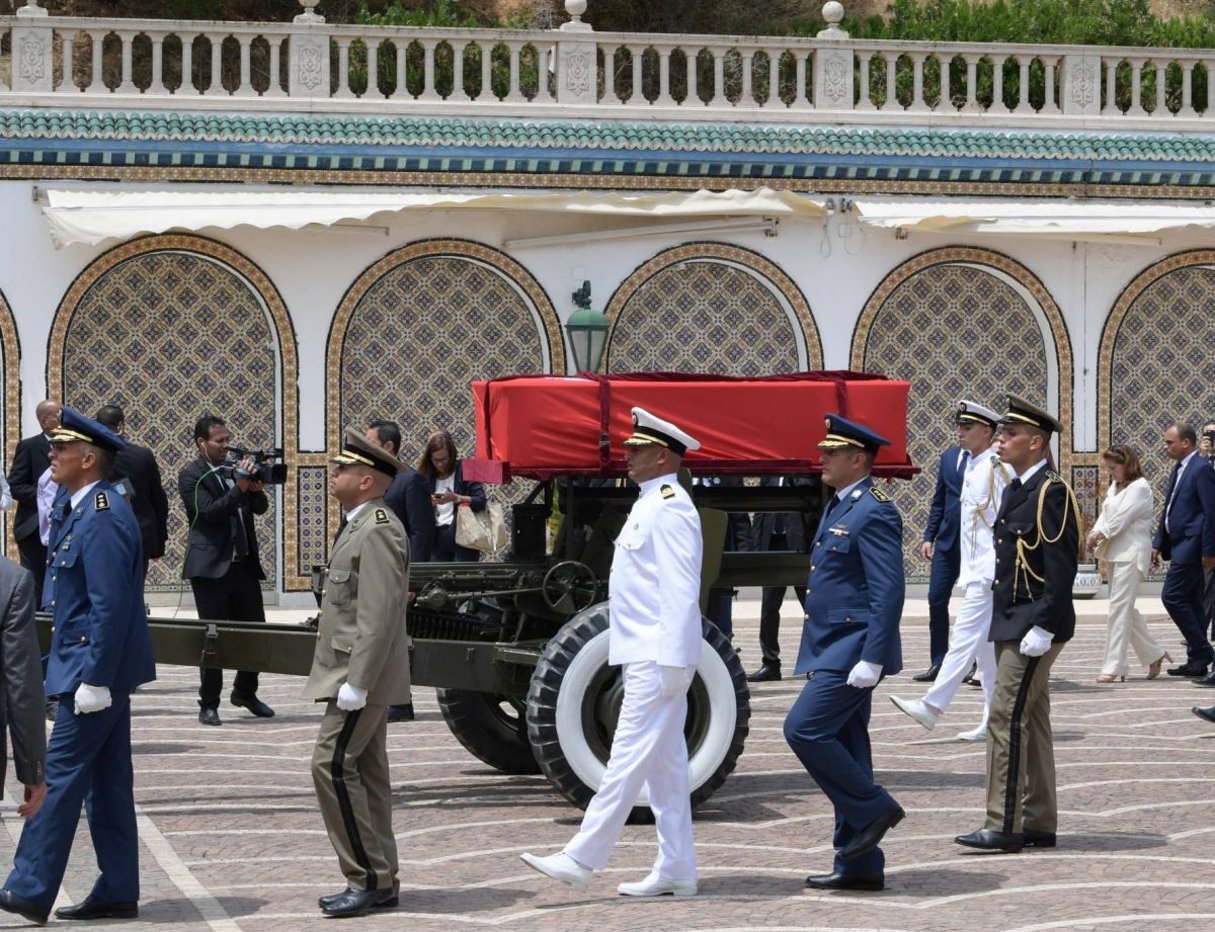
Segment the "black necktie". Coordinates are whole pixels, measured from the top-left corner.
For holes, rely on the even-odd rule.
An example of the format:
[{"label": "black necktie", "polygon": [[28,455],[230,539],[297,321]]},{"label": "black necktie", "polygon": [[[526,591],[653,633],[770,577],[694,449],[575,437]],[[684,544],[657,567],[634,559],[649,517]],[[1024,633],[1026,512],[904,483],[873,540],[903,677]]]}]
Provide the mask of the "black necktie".
[{"label": "black necktie", "polygon": [[1008,485],[1008,488],[1010,491],[1014,491],[1022,487],[1022,482],[1019,477],[1016,477],[1011,480]]},{"label": "black necktie", "polygon": [[969,451],[963,451],[958,467],[958,471],[959,477],[964,477],[970,457]]},{"label": "black necktie", "polygon": [[840,503],[841,500],[838,494],[833,494],[829,501],[825,516],[829,517]]}]

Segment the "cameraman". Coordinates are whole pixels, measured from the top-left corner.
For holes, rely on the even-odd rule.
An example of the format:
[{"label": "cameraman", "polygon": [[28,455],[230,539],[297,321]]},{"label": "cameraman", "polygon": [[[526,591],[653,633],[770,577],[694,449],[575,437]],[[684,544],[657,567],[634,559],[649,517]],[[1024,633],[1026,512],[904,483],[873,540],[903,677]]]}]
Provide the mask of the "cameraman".
[{"label": "cameraman", "polygon": [[[190,580],[199,617],[210,620],[265,621],[260,582],[266,577],[259,560],[252,516],[266,513],[269,505],[262,483],[251,477],[256,467],[252,458],[235,463],[226,463],[231,434],[222,418],[207,414],[199,419],[194,427],[194,440],[200,456],[179,473],[178,489],[184,505],[189,529],[182,576]],[[218,712],[222,681],[222,670],[201,667],[199,723],[207,725],[222,725]],[[274,711],[257,697],[258,673],[243,671],[236,674],[230,699],[233,705],[246,707],[256,717],[273,717]]]}]

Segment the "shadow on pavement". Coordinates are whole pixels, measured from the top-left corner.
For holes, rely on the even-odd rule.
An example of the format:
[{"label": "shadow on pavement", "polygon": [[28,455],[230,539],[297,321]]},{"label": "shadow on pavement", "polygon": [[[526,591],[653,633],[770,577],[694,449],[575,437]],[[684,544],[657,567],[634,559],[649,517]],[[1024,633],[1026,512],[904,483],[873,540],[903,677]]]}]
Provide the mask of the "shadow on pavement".
[{"label": "shadow on pavement", "polygon": [[[139,922],[151,924],[180,925],[184,922],[203,922],[204,920],[193,901],[186,898],[163,898],[143,901],[139,904]],[[268,904],[268,900],[252,897],[216,897],[217,900],[229,917],[252,915]]]},{"label": "shadow on pavement", "polygon": [[1059,836],[1059,850],[1065,852],[1097,852],[1141,850],[1168,847],[1169,841],[1166,835],[1154,833],[1112,833],[1063,834]]},{"label": "shadow on pavement", "polygon": [[530,891],[488,887],[480,887],[475,890],[476,909],[469,911],[470,890],[462,888],[443,890],[407,891],[408,907],[411,912],[456,914],[461,915],[471,912],[482,913],[506,909],[522,901],[534,899],[536,894]]},{"label": "shadow on pavement", "polygon": [[944,869],[918,868],[886,874],[886,892],[900,894],[905,896],[937,898],[965,894],[971,894],[997,889],[1007,881],[1007,876],[989,869],[981,872]]}]

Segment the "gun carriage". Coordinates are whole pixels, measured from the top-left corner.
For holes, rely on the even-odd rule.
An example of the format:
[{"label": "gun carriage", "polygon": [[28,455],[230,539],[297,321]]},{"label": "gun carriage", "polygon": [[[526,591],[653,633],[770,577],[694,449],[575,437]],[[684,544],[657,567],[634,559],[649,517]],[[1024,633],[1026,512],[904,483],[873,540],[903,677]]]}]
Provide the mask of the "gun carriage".
[{"label": "gun carriage", "polygon": [[[558,456],[551,462],[514,462],[489,436],[494,415],[489,401],[494,383],[478,383],[478,459],[464,461],[464,476],[485,481],[532,481],[528,497],[512,507],[511,542],[502,562],[412,564],[409,589],[416,594],[406,610],[413,686],[435,686],[442,715],[455,737],[476,758],[506,774],[543,774],[571,803],[584,808],[597,788],[607,761],[623,691],[619,669],[608,665],[607,582],[615,537],[637,495],[624,481],[624,461],[611,458],[611,440],[627,434],[617,407],[632,398],[617,399],[603,415],[590,438],[595,462]],[[701,600],[703,612],[711,589],[803,584],[811,558],[806,553],[724,551],[729,512],[802,512],[815,517],[821,508],[819,486],[695,485],[689,489],[700,512],[705,540]],[[708,799],[734,769],[749,730],[750,700],[744,670],[727,636],[704,619],[702,656],[690,692],[686,725],[693,805]],[[316,628],[309,625],[160,619],[149,619],[159,663],[308,675],[313,655]],[[778,407],[734,412],[746,422],[748,434],[779,424],[772,455],[731,456],[728,449],[684,460],[696,476],[814,475],[820,470],[813,449],[823,433],[821,411],[783,411]],[[817,401],[829,411],[844,406],[846,389],[856,384],[887,389],[870,402],[898,439],[874,475],[907,478],[918,470],[907,461],[905,437],[906,384],[857,373],[801,373],[783,380],[831,389]],[[723,411],[697,392],[679,402],[699,414],[682,420],[695,435],[697,422],[722,419]],[[711,382],[727,399],[736,380],[713,377]],[[315,568],[313,587],[318,597],[324,584],[324,567]],[[632,817],[650,818],[643,797]],[[670,399],[650,402],[656,410],[671,411]],[[559,530],[551,535],[550,517],[559,516]],[[525,424],[498,433],[516,437]],[[538,387],[535,380],[516,380],[522,388]],[[534,406],[524,406],[533,422],[538,415]],[[542,423],[531,427],[542,434],[551,427]],[[561,426],[577,436],[579,424]]]}]

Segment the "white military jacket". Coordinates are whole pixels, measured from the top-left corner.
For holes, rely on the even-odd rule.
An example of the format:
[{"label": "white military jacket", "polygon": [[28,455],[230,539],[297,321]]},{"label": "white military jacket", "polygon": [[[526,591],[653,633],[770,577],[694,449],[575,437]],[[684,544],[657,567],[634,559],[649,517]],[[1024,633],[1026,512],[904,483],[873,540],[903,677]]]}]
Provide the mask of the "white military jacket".
[{"label": "white military jacket", "polygon": [[1001,462],[994,449],[990,447],[968,461],[960,496],[960,572],[958,584],[964,587],[973,583],[979,583],[989,588],[995,577],[995,556],[992,530],[999,511],[1003,493],[1012,476],[1010,468]]},{"label": "white military jacket", "polygon": [[642,482],[639,495],[616,541],[609,581],[610,609],[609,664],[649,661],[665,666],[689,667],[697,665],[701,647],[700,583],[703,545],[699,516],[687,492],[677,481],[675,473]]}]

